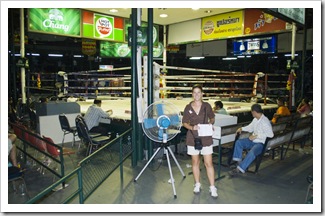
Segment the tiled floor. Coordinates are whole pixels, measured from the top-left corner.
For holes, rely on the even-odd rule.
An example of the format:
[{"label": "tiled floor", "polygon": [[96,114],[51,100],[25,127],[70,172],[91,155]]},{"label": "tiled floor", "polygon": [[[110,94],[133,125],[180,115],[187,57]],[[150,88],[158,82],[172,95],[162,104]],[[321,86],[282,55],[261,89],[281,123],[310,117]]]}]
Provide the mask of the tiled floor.
[{"label": "tiled floor", "polygon": [[[306,199],[307,189],[309,184],[306,179],[308,175],[313,175],[313,149],[308,144],[302,151],[290,150],[286,158],[282,161],[278,158],[272,160],[270,156],[264,158],[258,174],[249,173],[233,178],[229,178],[227,172],[231,169],[221,166],[221,177],[226,176],[216,181],[219,196],[216,200],[210,196],[208,189],[208,182],[205,169],[203,163],[201,163],[201,176],[202,190],[200,194],[193,194],[193,177],[191,174],[191,162],[190,157],[185,154],[179,154],[175,155],[177,160],[185,174],[185,179],[171,157],[171,170],[175,180],[175,187],[177,198],[174,197],[172,186],[169,182],[170,176],[168,165],[166,159],[162,159],[161,163],[157,161],[146,168],[140,176],[138,176],[145,165],[147,161],[139,162],[135,168],[131,168],[131,160],[126,160],[124,166],[123,181],[120,180],[120,173],[118,168],[85,202],[85,204],[304,204]],[[50,185],[53,181],[53,175],[48,172],[43,175],[37,171],[37,166],[27,166],[25,178],[29,194],[32,197],[36,195]],[[69,192],[69,187],[50,194],[43,203],[57,203],[62,195]],[[22,196],[20,193],[14,194],[10,185],[9,190],[9,203],[23,203],[27,200],[27,196]],[[74,160],[81,160],[84,154],[83,150],[80,154],[76,154]],[[67,173],[73,169],[70,160],[67,160]],[[215,164],[216,176],[217,177],[218,166]],[[71,203],[78,203],[78,199],[76,199]],[[115,209],[118,206],[114,205],[115,211],[120,211]],[[217,157],[213,159],[217,163]],[[133,180],[138,177],[136,182]],[[180,146],[180,149],[185,149]],[[120,210],[123,211],[123,206]]]}]

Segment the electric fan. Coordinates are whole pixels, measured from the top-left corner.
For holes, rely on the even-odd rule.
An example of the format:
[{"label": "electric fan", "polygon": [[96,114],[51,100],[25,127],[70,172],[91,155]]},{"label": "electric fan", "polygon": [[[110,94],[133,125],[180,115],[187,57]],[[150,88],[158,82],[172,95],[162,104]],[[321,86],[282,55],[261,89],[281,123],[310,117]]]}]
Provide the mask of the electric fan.
[{"label": "electric fan", "polygon": [[162,143],[162,144],[155,152],[145,166],[141,171],[134,181],[136,182],[143,172],[154,158],[159,151],[163,148],[165,151],[169,169],[170,175],[170,180],[172,184],[175,199],[177,198],[176,193],[171,167],[170,165],[169,154],[170,153],[184,178],[186,177],[182,169],[176,159],[173,153],[168,145],[168,141],[172,139],[180,132],[181,122],[181,116],[176,106],[169,102],[163,101],[158,101],[148,106],[144,113],[143,119],[142,126],[144,132],[148,138],[155,142]]},{"label": "electric fan", "polygon": [[176,107],[171,103],[163,101],[159,101],[150,105],[146,110],[143,117],[143,125],[142,123],[143,130],[147,137],[155,142],[159,142],[166,143],[173,138],[179,133],[181,125],[181,116]]}]

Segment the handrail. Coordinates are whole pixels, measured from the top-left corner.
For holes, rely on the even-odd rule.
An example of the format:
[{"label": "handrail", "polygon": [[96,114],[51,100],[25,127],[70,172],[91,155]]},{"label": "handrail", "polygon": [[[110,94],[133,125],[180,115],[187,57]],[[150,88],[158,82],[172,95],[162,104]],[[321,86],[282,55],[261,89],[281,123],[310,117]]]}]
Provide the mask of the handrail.
[{"label": "handrail", "polygon": [[[78,183],[78,188],[68,193],[70,193],[65,200],[60,203],[70,203],[73,199],[79,195],[79,203],[83,204],[84,202],[118,167],[120,167],[121,181],[123,181],[123,163],[132,153],[132,147],[125,152],[123,150],[127,147],[127,143],[123,142],[129,133],[131,135],[132,127],[119,136],[103,146],[99,149],[79,162],[79,167],[78,167],[70,173],[63,177],[53,184],[41,192],[33,198],[26,202],[27,204],[35,203],[40,200],[52,191],[56,187],[60,184],[64,184],[69,178],[70,182],[72,176],[77,175]],[[98,178],[88,178],[87,172],[95,170],[89,170],[89,164],[93,165],[90,163],[98,161],[98,159],[106,160],[103,159],[103,155],[107,155],[107,151],[113,150],[117,146],[115,145],[119,145],[119,159],[117,163],[113,165],[114,160],[112,163],[111,169],[104,169],[100,171],[101,176],[95,176]],[[92,172],[91,175],[97,174]],[[91,183],[88,182],[91,181]]]},{"label": "handrail", "polygon": [[[26,155],[31,158],[37,163],[55,175],[60,178],[64,176],[64,163],[63,150],[62,146],[54,144],[48,141],[37,134],[18,124],[9,122],[9,123],[12,127],[16,127],[19,131],[20,130],[21,134],[16,134],[19,139],[23,142],[23,148],[17,145],[16,148],[20,150],[20,151],[24,153],[24,162],[26,162]],[[61,168],[61,173],[56,172],[53,168],[53,170],[49,167],[45,165],[42,161],[40,161],[29,153],[28,154],[26,146],[28,146],[44,155],[45,155],[53,160],[59,164]],[[51,155],[47,152],[39,149],[35,146],[35,143],[31,143],[30,140],[26,139],[26,133],[29,137],[31,136],[35,138],[58,148],[60,152],[59,159],[56,158]]]}]

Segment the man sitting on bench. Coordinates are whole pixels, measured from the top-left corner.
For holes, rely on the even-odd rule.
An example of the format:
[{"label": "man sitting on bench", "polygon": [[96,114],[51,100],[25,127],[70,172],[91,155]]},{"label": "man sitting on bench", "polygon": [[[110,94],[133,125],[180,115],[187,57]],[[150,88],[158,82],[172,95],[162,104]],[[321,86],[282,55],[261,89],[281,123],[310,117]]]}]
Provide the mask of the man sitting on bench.
[{"label": "man sitting on bench", "polygon": [[[251,107],[251,113],[254,118],[251,123],[247,126],[238,129],[236,133],[241,133],[241,131],[246,131],[252,134],[248,138],[240,139],[236,140],[233,156],[233,161],[238,161],[238,166],[234,169],[229,172],[230,178],[240,173],[244,173],[249,166],[259,154],[261,154],[267,137],[273,137],[274,135],[270,121],[263,113],[261,105],[257,104],[253,104]],[[245,149],[249,150],[244,160],[242,160],[242,153]]]}]

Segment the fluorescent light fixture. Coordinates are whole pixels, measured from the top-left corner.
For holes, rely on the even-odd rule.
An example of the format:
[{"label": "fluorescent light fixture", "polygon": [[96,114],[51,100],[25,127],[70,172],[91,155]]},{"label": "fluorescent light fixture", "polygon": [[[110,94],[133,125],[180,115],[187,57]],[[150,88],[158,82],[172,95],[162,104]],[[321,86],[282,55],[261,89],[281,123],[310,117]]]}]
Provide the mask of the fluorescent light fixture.
[{"label": "fluorescent light fixture", "polygon": [[49,57],[63,57],[63,54],[48,54]]},{"label": "fluorescent light fixture", "polygon": [[[283,56],[290,57],[293,55],[291,54],[286,54]],[[295,56],[298,56],[298,54],[295,54]]]},{"label": "fluorescent light fixture", "polygon": [[169,16],[166,14],[161,14],[159,15],[161,18],[165,18]]},{"label": "fluorescent light fixture", "polygon": [[112,10],[108,10],[113,13],[115,13],[119,11],[116,9],[110,9]]},{"label": "fluorescent light fixture", "polygon": [[28,55],[37,56],[41,56],[40,55],[39,53],[30,53],[32,54],[28,53],[26,54]]},{"label": "fluorescent light fixture", "polygon": [[81,55],[75,55],[72,57],[77,58],[81,58],[85,56]]},{"label": "fluorescent light fixture", "polygon": [[204,57],[191,57],[188,59],[193,60],[198,60],[206,58]]},{"label": "fluorescent light fixture", "polygon": [[267,40],[265,40],[262,46],[263,49],[268,49],[268,45],[266,41]]},{"label": "fluorescent light fixture", "polygon": [[237,56],[237,58],[245,58],[245,56]]},{"label": "fluorescent light fixture", "polygon": [[234,57],[225,57],[227,58],[222,58],[222,60],[236,60],[238,58]]},{"label": "fluorescent light fixture", "polygon": [[192,10],[199,10],[201,8],[192,8]]},{"label": "fluorescent light fixture", "polygon": [[14,54],[14,56],[21,56],[21,54]]},{"label": "fluorescent light fixture", "polygon": [[239,51],[244,51],[245,50],[245,46],[244,46],[243,42],[242,42],[239,49],[241,50]]},{"label": "fluorescent light fixture", "polygon": [[251,56],[249,55],[247,55],[246,58],[251,58]]}]

